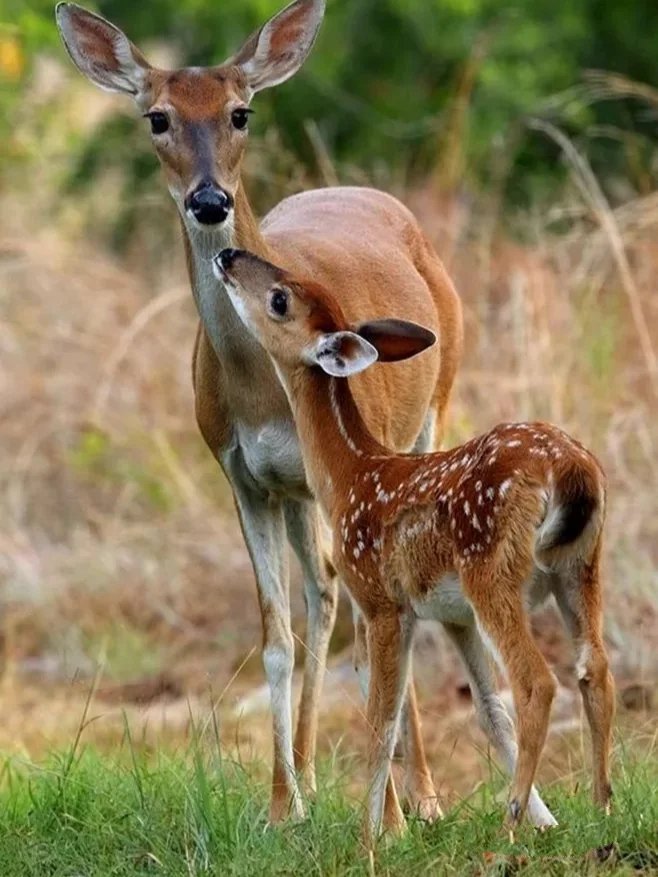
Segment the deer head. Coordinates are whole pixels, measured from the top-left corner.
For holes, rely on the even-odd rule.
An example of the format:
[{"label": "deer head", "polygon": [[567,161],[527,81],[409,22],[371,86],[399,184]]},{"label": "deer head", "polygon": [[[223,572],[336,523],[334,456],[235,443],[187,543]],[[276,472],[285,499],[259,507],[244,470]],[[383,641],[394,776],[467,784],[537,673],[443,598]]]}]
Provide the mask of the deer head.
[{"label": "deer head", "polygon": [[411,358],[434,344],[437,336],[430,330],[411,322],[394,319],[370,321],[355,327],[349,325],[339,305],[323,287],[312,281],[300,282],[278,267],[247,251],[227,248],[214,259],[213,267],[217,277],[222,281],[240,318],[279,366],[289,369],[307,366],[319,366],[326,374],[336,377],[348,377],[359,373],[377,361],[390,362]]},{"label": "deer head", "polygon": [[202,229],[216,228],[230,220],[239,184],[241,164],[246,144],[251,100],[258,91],[284,82],[300,68],[312,47],[324,14],[325,0],[296,0],[256,31],[233,56],[216,67],[163,70],[151,66],[137,47],[115,26],[100,16],[72,3],[62,2],[56,6],[56,19],[61,36],[72,60],[86,77],[103,89],[131,95],[150,124],[152,141],[165,173],[169,189],[183,216]]}]

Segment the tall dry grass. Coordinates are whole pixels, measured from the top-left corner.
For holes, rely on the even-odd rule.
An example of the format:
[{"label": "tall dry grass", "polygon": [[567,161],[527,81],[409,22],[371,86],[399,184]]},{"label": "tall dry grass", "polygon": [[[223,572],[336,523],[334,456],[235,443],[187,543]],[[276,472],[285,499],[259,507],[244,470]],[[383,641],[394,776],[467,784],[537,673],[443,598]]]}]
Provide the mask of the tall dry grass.
[{"label": "tall dry grass", "polygon": [[[176,221],[163,186],[134,206],[141,219],[126,257],[118,258],[101,245],[99,232],[116,208],[117,178],[104,176],[88,195],[63,198],[58,189],[72,139],[99,120],[110,105],[84,85],[57,78],[63,118],[53,111],[52,75],[35,92],[33,109],[20,120],[24,138],[42,137],[41,158],[4,185],[0,223],[0,560],[5,667],[4,692],[22,692],[20,718],[0,732],[0,747],[24,733],[25,714],[37,710],[40,740],[57,730],[37,708],[47,691],[60,694],[72,678],[91,678],[100,659],[107,683],[127,697],[202,692],[211,680],[219,690],[231,680],[236,692],[253,683],[260,639],[259,618],[251,571],[233,513],[228,487],[198,434],[194,421],[189,362],[196,319],[184,271]],[[558,195],[552,212],[524,216],[524,246],[507,235],[490,200],[446,196],[435,189],[436,181],[398,192],[416,212],[443,255],[464,299],[467,346],[453,404],[449,441],[455,443],[502,419],[541,418],[555,421],[589,445],[602,459],[610,480],[605,563],[608,595],[607,632],[617,676],[632,681],[656,680],[658,564],[658,402],[651,362],[658,344],[656,200],[652,195],[611,210],[571,145],[564,141],[574,183]],[[274,133],[253,144],[251,170],[256,186],[275,200],[305,180],[288,165]],[[324,177],[359,177],[331,166],[330,156],[321,154]],[[293,589],[295,626],[301,633],[304,620],[298,587]],[[565,216],[571,217],[569,234],[556,234],[553,227]],[[339,630],[337,648],[348,642],[349,624]],[[43,101],[49,102],[49,121],[44,122]],[[40,693],[24,700],[30,684]]]}]

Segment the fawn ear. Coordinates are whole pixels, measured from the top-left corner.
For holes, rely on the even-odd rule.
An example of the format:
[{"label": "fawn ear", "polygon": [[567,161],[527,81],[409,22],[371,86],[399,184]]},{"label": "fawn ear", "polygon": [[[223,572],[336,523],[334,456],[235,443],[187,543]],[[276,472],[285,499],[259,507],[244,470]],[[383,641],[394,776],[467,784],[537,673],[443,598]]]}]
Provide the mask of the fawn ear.
[{"label": "fawn ear", "polygon": [[413,357],[434,344],[438,338],[434,332],[413,322],[395,319],[382,319],[361,324],[356,330],[357,334],[375,348],[380,362],[389,362],[403,360]]},{"label": "fawn ear", "polygon": [[288,79],[301,67],[311,49],[323,18],[325,7],[325,0],[296,0],[267,22],[247,40],[242,47],[226,64],[240,67],[247,80],[247,84],[253,92],[276,85]]},{"label": "fawn ear", "polygon": [[139,96],[144,90],[147,74],[151,67],[140,52],[119,29],[100,16],[73,3],[59,2],[55,11],[57,26],[70,57],[81,72],[96,85],[106,90]]},{"label": "fawn ear", "polygon": [[306,350],[305,360],[309,364],[318,365],[328,374],[335,377],[348,377],[364,370],[377,360],[378,356],[376,348],[358,334],[350,331],[338,331],[322,335],[314,345]]}]

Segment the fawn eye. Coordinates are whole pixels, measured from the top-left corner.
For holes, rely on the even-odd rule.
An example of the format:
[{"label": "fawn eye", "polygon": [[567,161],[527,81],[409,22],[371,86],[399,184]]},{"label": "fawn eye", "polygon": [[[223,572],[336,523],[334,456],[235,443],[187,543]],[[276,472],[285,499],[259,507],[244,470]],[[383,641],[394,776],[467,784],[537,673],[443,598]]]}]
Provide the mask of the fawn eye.
[{"label": "fawn eye", "polygon": [[145,114],[150,121],[152,134],[157,135],[165,133],[169,128],[169,121],[166,115],[161,112],[153,112]]},{"label": "fawn eye", "polygon": [[270,296],[269,303],[270,314],[276,318],[283,318],[286,316],[288,309],[288,294],[285,290],[279,289],[274,289]]},{"label": "fawn eye", "polygon": [[245,107],[241,107],[232,111],[231,116],[231,121],[234,127],[239,130],[243,130],[247,125],[249,116],[253,111],[252,109]]}]

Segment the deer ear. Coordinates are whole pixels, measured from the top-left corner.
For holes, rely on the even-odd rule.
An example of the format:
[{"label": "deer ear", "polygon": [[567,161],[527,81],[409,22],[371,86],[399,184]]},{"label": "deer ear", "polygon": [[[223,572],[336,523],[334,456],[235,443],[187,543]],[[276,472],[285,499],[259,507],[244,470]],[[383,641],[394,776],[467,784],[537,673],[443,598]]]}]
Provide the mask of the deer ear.
[{"label": "deer ear", "polygon": [[424,327],[412,322],[395,319],[382,319],[361,324],[356,330],[358,336],[365,340],[376,349],[380,362],[390,362],[408,359],[416,355],[435,344],[437,337],[434,332]]},{"label": "deer ear", "polygon": [[106,90],[139,96],[144,90],[147,73],[151,68],[140,52],[119,29],[100,16],[73,3],[61,2],[56,7],[56,21],[62,39],[71,58],[80,71],[96,85]]},{"label": "deer ear", "polygon": [[320,366],[328,374],[335,377],[348,377],[359,373],[376,361],[378,357],[377,351],[374,346],[354,332],[348,331],[339,331],[322,335],[314,345],[306,351],[305,361],[309,364]]},{"label": "deer ear", "polygon": [[323,18],[325,7],[325,0],[295,0],[252,35],[238,52],[226,64],[241,67],[248,84],[253,92],[276,85],[288,79],[301,67],[311,49]]}]

